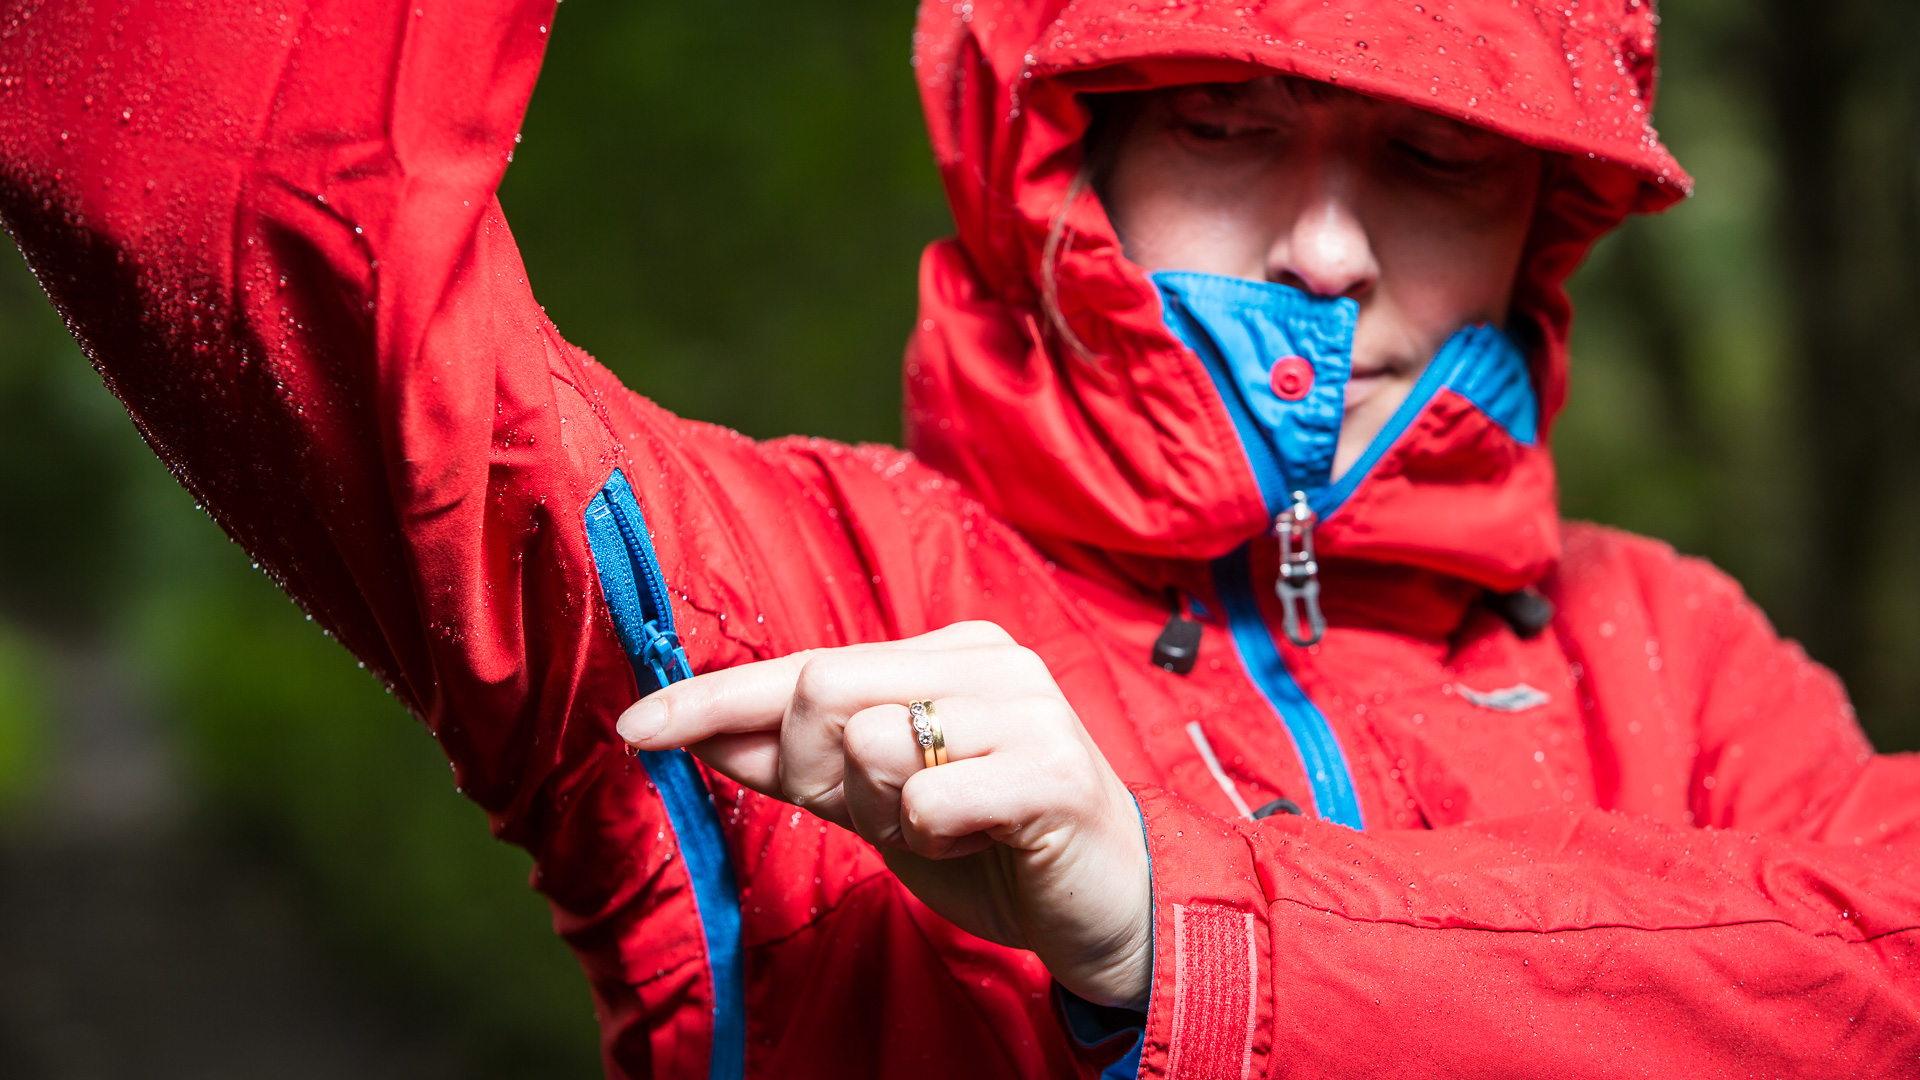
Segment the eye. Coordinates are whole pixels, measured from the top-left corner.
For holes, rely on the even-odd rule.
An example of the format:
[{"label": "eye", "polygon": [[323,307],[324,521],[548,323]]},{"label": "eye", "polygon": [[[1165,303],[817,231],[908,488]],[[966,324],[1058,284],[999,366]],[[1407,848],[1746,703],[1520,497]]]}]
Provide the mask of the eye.
[{"label": "eye", "polygon": [[1273,128],[1257,125],[1210,121],[1194,118],[1182,118],[1177,122],[1184,133],[1201,141],[1220,142],[1261,136],[1272,133]]},{"label": "eye", "polygon": [[1487,164],[1489,156],[1477,153],[1439,149],[1403,139],[1393,140],[1391,145],[1394,151],[1404,159],[1422,170],[1438,175],[1450,177],[1462,177],[1474,175]]},{"label": "eye", "polygon": [[1277,132],[1275,118],[1246,104],[1236,94],[1215,88],[1192,88],[1170,95],[1167,106],[1167,118],[1170,129],[1184,139],[1203,144],[1233,144],[1261,139]]},{"label": "eye", "polygon": [[1221,141],[1232,137],[1232,130],[1224,125],[1194,120],[1181,120],[1179,124],[1184,133],[1198,139],[1209,141]]},{"label": "eye", "polygon": [[1170,118],[1172,129],[1183,138],[1202,144],[1229,146],[1258,143],[1279,134],[1280,127],[1265,117],[1250,115],[1248,110],[1228,108],[1202,108],[1174,111]]}]

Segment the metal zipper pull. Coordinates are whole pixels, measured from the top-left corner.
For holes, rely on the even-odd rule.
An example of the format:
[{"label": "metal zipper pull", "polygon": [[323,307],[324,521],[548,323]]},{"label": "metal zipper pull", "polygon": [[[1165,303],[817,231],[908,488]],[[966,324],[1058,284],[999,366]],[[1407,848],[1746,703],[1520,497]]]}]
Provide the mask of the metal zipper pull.
[{"label": "metal zipper pull", "polygon": [[[1294,504],[1276,517],[1274,531],[1280,543],[1280,563],[1275,588],[1283,610],[1283,632],[1293,644],[1304,647],[1318,643],[1325,634],[1325,622],[1319,603],[1320,586],[1313,545],[1313,531],[1317,523],[1317,516],[1309,506],[1304,491],[1294,491]],[[1300,607],[1305,609],[1307,633],[1302,633]]]}]

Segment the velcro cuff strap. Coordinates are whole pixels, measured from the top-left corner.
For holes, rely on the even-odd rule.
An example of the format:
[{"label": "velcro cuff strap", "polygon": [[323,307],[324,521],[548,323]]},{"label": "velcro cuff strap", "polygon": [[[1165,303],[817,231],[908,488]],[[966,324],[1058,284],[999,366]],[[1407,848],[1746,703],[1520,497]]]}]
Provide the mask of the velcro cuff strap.
[{"label": "velcro cuff strap", "polygon": [[1170,1078],[1248,1078],[1251,1074],[1253,1037],[1257,1020],[1258,953],[1255,943],[1253,914],[1219,905],[1174,905],[1174,1012],[1166,1071]]},{"label": "velcro cuff strap", "polygon": [[1164,790],[1143,786],[1132,788],[1144,820],[1151,859],[1154,912],[1153,979],[1139,1075],[1181,1080],[1244,1080],[1264,1073],[1271,1049],[1271,982],[1266,900],[1250,841],[1251,823],[1227,820]]}]

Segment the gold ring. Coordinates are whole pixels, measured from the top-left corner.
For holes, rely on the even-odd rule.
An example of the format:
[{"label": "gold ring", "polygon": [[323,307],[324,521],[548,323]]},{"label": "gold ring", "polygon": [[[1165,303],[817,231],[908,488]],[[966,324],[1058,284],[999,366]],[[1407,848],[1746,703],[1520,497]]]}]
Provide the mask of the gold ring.
[{"label": "gold ring", "polygon": [[907,706],[909,719],[912,725],[916,741],[922,750],[925,766],[930,768],[947,763],[948,759],[943,730],[935,714],[932,700],[912,701]]}]

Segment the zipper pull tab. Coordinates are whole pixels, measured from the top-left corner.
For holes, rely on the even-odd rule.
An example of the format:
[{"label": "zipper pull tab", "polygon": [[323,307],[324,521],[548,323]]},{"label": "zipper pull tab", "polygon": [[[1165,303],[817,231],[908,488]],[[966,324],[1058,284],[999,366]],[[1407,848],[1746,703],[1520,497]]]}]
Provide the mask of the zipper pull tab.
[{"label": "zipper pull tab", "polygon": [[[1317,516],[1309,506],[1304,491],[1294,491],[1294,505],[1276,516],[1274,531],[1280,543],[1280,563],[1275,588],[1283,610],[1283,632],[1294,645],[1304,647],[1318,643],[1324,635],[1326,626],[1319,602],[1320,587],[1313,545],[1313,531],[1317,523]],[[1307,632],[1302,632],[1300,610],[1304,606]]]}]

